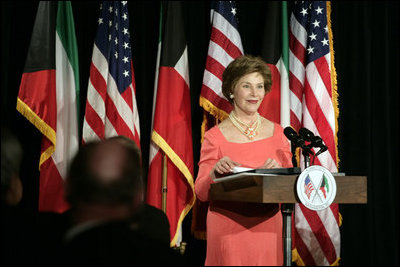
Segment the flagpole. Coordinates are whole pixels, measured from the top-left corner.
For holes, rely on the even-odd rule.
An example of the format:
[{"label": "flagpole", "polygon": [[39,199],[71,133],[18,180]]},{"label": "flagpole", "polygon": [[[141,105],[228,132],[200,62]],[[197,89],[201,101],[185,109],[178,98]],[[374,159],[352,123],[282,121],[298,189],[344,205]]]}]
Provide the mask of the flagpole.
[{"label": "flagpole", "polygon": [[163,159],[162,163],[163,167],[162,172],[162,210],[166,215],[167,201],[167,157],[165,153],[163,151]]}]

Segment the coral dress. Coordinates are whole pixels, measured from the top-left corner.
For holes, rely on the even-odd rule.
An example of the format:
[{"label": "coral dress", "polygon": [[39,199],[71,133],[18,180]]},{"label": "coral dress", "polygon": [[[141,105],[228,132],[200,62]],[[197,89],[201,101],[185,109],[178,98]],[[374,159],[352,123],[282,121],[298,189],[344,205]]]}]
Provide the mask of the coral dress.
[{"label": "coral dress", "polygon": [[[207,216],[207,251],[205,265],[241,265],[254,266],[283,265],[282,216],[278,204],[270,204],[220,201],[210,201]],[[215,164],[224,156],[228,156],[234,161],[240,163],[242,167],[256,168],[263,165],[268,158],[274,158],[282,167],[292,167],[290,145],[280,125],[274,123],[274,135],[268,138],[246,143],[236,143],[227,141],[219,128],[215,126],[205,133],[201,151],[198,176],[195,182],[195,189],[198,199],[202,201],[209,201],[209,192],[210,184],[213,183],[210,173]]]}]

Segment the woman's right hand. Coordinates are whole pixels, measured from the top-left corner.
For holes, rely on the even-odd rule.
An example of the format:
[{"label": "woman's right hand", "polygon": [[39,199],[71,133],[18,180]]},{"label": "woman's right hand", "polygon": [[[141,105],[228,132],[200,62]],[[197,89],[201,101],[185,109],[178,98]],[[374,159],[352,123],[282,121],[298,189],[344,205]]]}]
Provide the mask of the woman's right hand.
[{"label": "woman's right hand", "polygon": [[234,167],[239,166],[240,166],[240,164],[232,160],[227,156],[221,158],[215,165],[212,171],[213,174],[216,175],[221,175],[232,172]]}]

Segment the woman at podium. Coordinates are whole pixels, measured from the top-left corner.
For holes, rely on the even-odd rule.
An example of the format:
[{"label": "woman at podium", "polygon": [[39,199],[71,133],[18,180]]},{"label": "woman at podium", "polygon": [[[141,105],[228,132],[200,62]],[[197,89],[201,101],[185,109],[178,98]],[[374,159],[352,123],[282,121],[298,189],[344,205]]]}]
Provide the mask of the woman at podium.
[{"label": "woman at podium", "polygon": [[225,70],[223,74],[222,92],[233,106],[233,110],[226,119],[206,132],[204,136],[199,164],[199,170],[195,185],[196,195],[200,201],[211,201],[207,213],[207,251],[205,265],[283,265],[282,218],[278,204],[213,201],[209,199],[209,189],[214,180],[223,175],[231,174],[234,167],[260,168],[264,169],[271,168],[292,167],[290,145],[283,132],[283,128],[278,124],[270,121],[259,115],[258,110],[262,101],[271,88],[271,73],[266,63],[261,58],[244,55],[231,62]]}]

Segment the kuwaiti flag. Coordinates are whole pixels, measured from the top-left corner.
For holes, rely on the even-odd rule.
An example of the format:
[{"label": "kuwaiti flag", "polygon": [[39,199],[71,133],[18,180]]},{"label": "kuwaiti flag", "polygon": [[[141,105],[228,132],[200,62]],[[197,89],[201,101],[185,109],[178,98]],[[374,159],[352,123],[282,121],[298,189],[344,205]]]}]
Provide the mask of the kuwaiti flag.
[{"label": "kuwaiti flag", "polygon": [[[159,50],[158,57],[158,76],[156,77],[153,108],[153,121],[150,150],[150,163],[148,176],[147,193],[146,199],[149,204],[162,209],[163,196],[162,191],[166,192],[166,206],[165,211],[170,223],[171,246],[179,245],[181,241],[181,229],[183,220],[194,204],[195,200],[193,177],[193,158],[189,77],[189,71],[186,40],[184,33],[182,2],[178,1],[169,1],[162,8]],[[166,187],[162,183],[163,172],[166,178]]]},{"label": "kuwaiti flag", "polygon": [[319,189],[323,194],[323,195],[326,200],[326,195],[328,191],[329,193],[329,185],[327,181],[327,179],[325,175],[323,175],[323,179],[321,185]]},{"label": "kuwaiti flag", "polygon": [[17,110],[24,116],[43,134],[39,166],[40,176],[39,211],[63,212],[69,207],[64,199],[63,183],[69,163],[72,158],[78,150],[77,109],[77,95],[79,97],[78,56],[71,2],[62,2],[40,1],[34,26],[27,58],[21,81],[17,102]]},{"label": "kuwaiti flag", "polygon": [[259,113],[263,116],[270,120],[281,124],[282,128],[290,125],[289,85],[288,70],[288,58],[289,56],[288,33],[287,5],[286,1],[269,1],[265,3],[265,23],[261,54],[262,58],[266,61],[270,68],[272,77],[272,84],[271,91],[267,94],[259,108]]}]

